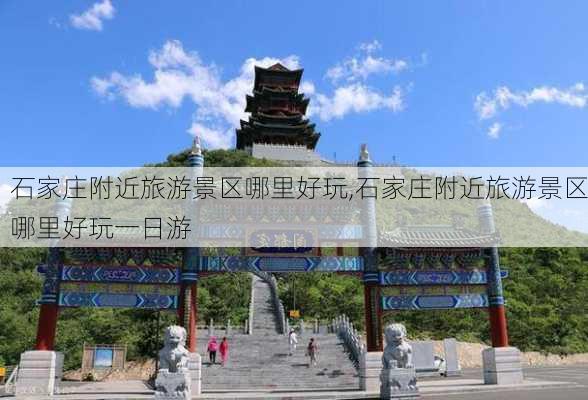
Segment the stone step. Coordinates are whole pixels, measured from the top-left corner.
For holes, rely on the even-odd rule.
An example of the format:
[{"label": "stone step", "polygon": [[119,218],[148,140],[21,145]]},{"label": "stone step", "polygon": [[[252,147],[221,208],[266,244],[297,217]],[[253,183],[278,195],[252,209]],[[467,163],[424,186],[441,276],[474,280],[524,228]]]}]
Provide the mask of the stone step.
[{"label": "stone step", "polygon": [[[293,389],[309,388],[314,389],[356,389],[358,385],[358,375],[339,339],[333,334],[314,334],[308,331],[298,337],[297,349],[292,356],[288,356],[289,349],[287,336],[278,334],[277,314],[273,302],[269,285],[258,277],[253,275],[254,294],[253,315],[253,335],[247,335],[235,330],[228,336],[229,344],[229,359],[224,367],[209,364],[206,350],[208,339],[208,331],[199,331],[198,348],[203,358],[202,385],[205,390],[226,390]],[[305,349],[311,337],[319,344],[318,367],[308,367],[309,359],[305,354]],[[225,334],[224,330],[218,330],[214,335],[221,339]],[[217,353],[217,363],[221,356]]]}]

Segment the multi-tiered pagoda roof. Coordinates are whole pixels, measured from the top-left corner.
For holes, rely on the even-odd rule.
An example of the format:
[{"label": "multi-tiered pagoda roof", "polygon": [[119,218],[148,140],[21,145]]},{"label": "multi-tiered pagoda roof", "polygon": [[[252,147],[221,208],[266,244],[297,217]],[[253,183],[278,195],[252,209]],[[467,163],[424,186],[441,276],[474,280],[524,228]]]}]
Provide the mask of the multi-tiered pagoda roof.
[{"label": "multi-tiered pagoda roof", "polygon": [[255,79],[253,91],[253,96],[248,95],[246,99],[247,103],[245,111],[251,113],[248,121],[241,120],[241,128],[237,130],[237,149],[251,148],[255,144],[290,145],[304,146],[308,149],[314,149],[320,136],[315,130],[315,126],[305,116],[309,100],[303,94],[298,92],[303,70],[291,70],[278,63],[268,68],[255,67]]}]

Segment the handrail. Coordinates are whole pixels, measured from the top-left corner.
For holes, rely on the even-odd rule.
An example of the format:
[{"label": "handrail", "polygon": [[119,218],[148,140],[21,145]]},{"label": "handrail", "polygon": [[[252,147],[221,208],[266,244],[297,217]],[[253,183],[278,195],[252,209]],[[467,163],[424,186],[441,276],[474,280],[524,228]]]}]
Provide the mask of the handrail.
[{"label": "handrail", "polygon": [[362,355],[366,352],[366,347],[362,340],[362,337],[350,321],[346,315],[342,315],[332,320],[332,330],[343,342],[348,351],[353,362],[356,367],[359,367],[359,363]]},{"label": "handrail", "polygon": [[282,334],[286,334],[288,329],[285,310],[282,302],[280,301],[279,296],[277,281],[274,275],[270,273],[263,271],[255,271],[254,274],[255,274],[266,282],[270,286],[270,290],[278,324],[278,331]]},{"label": "handrail", "polygon": [[255,279],[251,279],[251,284],[250,301],[249,306],[248,317],[246,331],[245,333],[249,335],[253,335],[253,327],[254,305],[254,295]]},{"label": "handrail", "polygon": [[18,374],[18,369],[20,368],[17,366],[19,365],[15,366],[8,378],[5,382],[4,390],[6,394],[15,394],[15,385]]}]

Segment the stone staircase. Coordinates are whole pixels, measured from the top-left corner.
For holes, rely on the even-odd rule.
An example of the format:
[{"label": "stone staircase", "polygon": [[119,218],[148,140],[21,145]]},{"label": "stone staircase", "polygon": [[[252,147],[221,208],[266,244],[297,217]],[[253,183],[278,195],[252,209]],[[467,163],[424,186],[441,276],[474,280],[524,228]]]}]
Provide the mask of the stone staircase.
[{"label": "stone staircase", "polygon": [[[269,286],[266,282],[254,275],[252,284],[254,285],[254,302],[253,335],[246,335],[235,331],[229,338],[229,361],[223,368],[219,365],[210,365],[206,348],[209,332],[199,332],[198,349],[203,358],[202,377],[202,386],[204,391],[239,391],[320,389],[325,390],[346,390],[359,388],[357,373],[344,348],[342,342],[333,334],[313,334],[309,332],[298,338],[298,347],[292,356],[288,356],[288,340],[287,335],[278,334],[278,324]],[[305,355],[305,348],[311,336],[318,341],[319,346],[318,367],[308,367],[308,359]],[[224,330],[215,334],[219,340],[224,336]]]},{"label": "stone staircase", "polygon": [[271,292],[268,284],[256,275],[252,274],[252,281],[254,297],[253,330],[253,336],[279,334],[277,319],[277,315],[274,309],[275,308],[272,301]]}]

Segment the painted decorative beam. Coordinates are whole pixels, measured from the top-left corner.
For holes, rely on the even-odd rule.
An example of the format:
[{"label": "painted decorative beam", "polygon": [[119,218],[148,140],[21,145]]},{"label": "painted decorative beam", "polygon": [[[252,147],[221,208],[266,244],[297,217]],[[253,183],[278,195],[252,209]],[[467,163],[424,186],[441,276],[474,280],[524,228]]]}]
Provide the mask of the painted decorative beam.
[{"label": "painted decorative beam", "polygon": [[[219,239],[244,240],[247,235],[247,224],[201,224],[197,231],[200,238],[204,240],[209,239]],[[319,240],[362,240],[362,226],[358,224],[349,224],[345,225],[337,224],[318,224],[312,228],[317,230]]]},{"label": "painted decorative beam", "polygon": [[381,303],[383,311],[400,310],[415,310],[438,309],[473,308],[488,308],[488,298],[486,294],[459,294],[457,295],[420,295],[412,296],[408,295],[404,296],[381,296]]},{"label": "painted decorative beam", "polygon": [[[379,285],[384,286],[430,285],[452,285],[487,284],[487,273],[483,270],[396,270],[387,272],[380,272],[378,278]],[[501,278],[503,279],[508,277],[508,272],[502,269]]]},{"label": "painted decorative beam", "polygon": [[178,308],[178,296],[172,295],[151,294],[131,293],[94,293],[72,292],[61,292],[59,296],[59,301],[58,305],[61,307],[104,307],[154,309],[167,309],[172,310]]},{"label": "painted decorative beam", "polygon": [[115,266],[85,265],[81,266],[75,265],[65,265],[62,267],[61,278],[62,281],[82,282],[101,282],[124,283],[167,284],[175,284],[179,283],[180,271],[178,267],[157,267],[135,266]]},{"label": "painted decorative beam", "polygon": [[280,272],[307,272],[311,271],[330,272],[361,272],[363,269],[363,258],[356,256],[322,256],[300,257],[279,257],[257,256],[225,256],[221,257],[213,256],[203,256],[200,261],[199,272],[228,272],[251,271]]}]

